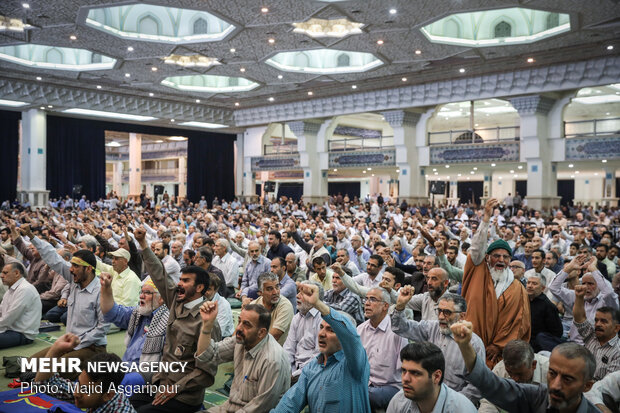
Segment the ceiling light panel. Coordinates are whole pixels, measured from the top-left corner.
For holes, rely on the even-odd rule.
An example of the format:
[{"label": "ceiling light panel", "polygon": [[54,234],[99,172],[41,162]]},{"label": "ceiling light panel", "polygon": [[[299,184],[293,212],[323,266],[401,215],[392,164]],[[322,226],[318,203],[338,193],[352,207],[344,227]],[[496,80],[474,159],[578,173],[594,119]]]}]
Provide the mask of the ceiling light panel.
[{"label": "ceiling light panel", "polygon": [[92,52],[88,50],[76,48],[56,47],[44,45],[30,44],[19,44],[21,45],[5,46],[0,47],[0,59],[25,66],[34,67],[44,69],[78,71],[112,69],[116,63],[116,59]]},{"label": "ceiling light panel", "polygon": [[137,4],[109,7],[102,7],[90,9],[85,21],[88,26],[119,37],[133,40],[181,44],[199,42],[210,42],[223,40],[235,30],[235,26],[208,12],[146,4]]},{"label": "ceiling light panel", "polygon": [[124,113],[110,112],[94,110],[78,108],[73,108],[61,111],[64,113],[98,117],[113,118],[118,119],[138,121],[150,121],[158,119],[150,116],[135,115]]},{"label": "ceiling light panel", "polygon": [[330,37],[341,38],[353,34],[358,34],[362,33],[361,28],[365,25],[361,23],[352,22],[347,19],[336,19],[330,20],[314,18],[307,21],[292,24],[295,33],[302,33],[314,38]]},{"label": "ceiling light panel", "polygon": [[189,75],[185,76],[175,76],[165,78],[160,84],[179,90],[186,91],[210,93],[235,92],[244,92],[257,88],[259,84],[242,77],[233,77],[213,75]]},{"label": "ceiling light panel", "polygon": [[421,31],[431,42],[476,47],[501,46],[505,45],[531,43],[567,32],[571,30],[569,14],[559,13],[516,7],[499,9],[452,14],[438,20],[423,27]]},{"label": "ceiling light panel", "polygon": [[280,70],[291,72],[321,74],[328,74],[349,73],[364,72],[383,65],[383,62],[371,53],[325,49],[285,52],[279,53],[266,61],[266,63]]}]

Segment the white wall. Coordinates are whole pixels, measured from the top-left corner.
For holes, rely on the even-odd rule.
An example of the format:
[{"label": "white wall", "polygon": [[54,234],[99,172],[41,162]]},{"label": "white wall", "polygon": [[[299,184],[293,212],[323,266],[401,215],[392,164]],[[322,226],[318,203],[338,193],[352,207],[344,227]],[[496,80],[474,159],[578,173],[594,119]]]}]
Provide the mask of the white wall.
[{"label": "white wall", "polygon": [[600,201],[603,196],[603,191],[604,179],[601,177],[593,177],[577,178],[574,179],[575,183],[575,203],[579,202],[593,204],[600,203]]}]

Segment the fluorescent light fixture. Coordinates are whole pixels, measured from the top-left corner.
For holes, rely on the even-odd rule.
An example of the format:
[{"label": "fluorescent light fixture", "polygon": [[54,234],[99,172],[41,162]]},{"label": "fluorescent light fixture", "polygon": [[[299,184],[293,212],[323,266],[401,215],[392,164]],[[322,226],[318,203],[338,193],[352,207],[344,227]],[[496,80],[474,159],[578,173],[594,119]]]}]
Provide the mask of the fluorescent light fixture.
[{"label": "fluorescent light fixture", "polygon": [[[320,49],[300,51],[281,52],[272,57],[264,62],[282,71],[302,73],[323,74],[357,73],[368,71],[384,64],[385,63],[371,53],[361,52],[325,49]],[[349,64],[342,66],[338,66],[338,61],[341,56],[345,56],[349,59]],[[303,56],[303,62],[298,59],[299,54]]]},{"label": "fluorescent light fixture", "polygon": [[196,127],[213,129],[222,128],[228,127],[228,125],[218,124],[205,122],[192,121],[188,122],[179,123],[179,125]]},{"label": "fluorescent light fixture", "polygon": [[106,143],[105,146],[112,147],[120,147],[121,145],[120,143],[116,141],[111,141],[113,142]]},{"label": "fluorescent light fixture", "polygon": [[[25,66],[47,69],[77,71],[94,70],[101,70],[112,69],[117,60],[100,54],[101,59],[101,63],[93,63],[92,59],[95,53],[85,49],[60,47],[32,44],[19,44],[21,45],[4,46],[0,47],[0,59]],[[48,54],[52,49],[63,57],[62,63],[48,62],[47,59]]]},{"label": "fluorescent light fixture", "polygon": [[149,116],[135,115],[124,113],[110,112],[94,110],[77,108],[72,108],[61,111],[64,113],[80,115],[89,116],[111,118],[121,119],[125,120],[142,121],[150,121],[155,120],[158,118]]},{"label": "fluorescent light fixture", "polygon": [[187,137],[179,136],[171,136],[166,139],[173,141],[184,141],[188,139]]},{"label": "fluorescent light fixture", "polygon": [[589,96],[585,97],[581,97],[573,98],[571,102],[575,102],[585,104],[598,104],[613,103],[620,102],[620,95],[611,94],[609,95]]},{"label": "fluorescent light fixture", "polygon": [[0,99],[0,106],[19,107],[24,106],[29,104],[30,103],[20,101],[16,101],[10,100]]},{"label": "fluorescent light fixture", "polygon": [[476,109],[478,111],[482,113],[489,114],[514,113],[517,113],[517,111],[514,107],[508,106],[494,106],[496,107],[490,106],[492,107],[484,107]]}]

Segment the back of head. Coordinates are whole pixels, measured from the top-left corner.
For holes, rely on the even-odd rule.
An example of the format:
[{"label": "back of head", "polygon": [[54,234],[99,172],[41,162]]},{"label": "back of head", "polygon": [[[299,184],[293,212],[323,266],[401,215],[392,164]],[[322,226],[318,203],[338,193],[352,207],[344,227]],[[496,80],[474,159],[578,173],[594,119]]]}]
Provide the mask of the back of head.
[{"label": "back of head", "polygon": [[504,364],[510,368],[528,367],[532,365],[535,355],[529,343],[522,340],[512,340],[505,346],[502,354],[504,362]]},{"label": "back of head", "polygon": [[[124,373],[113,369],[105,368],[98,372],[96,368],[95,371],[88,371],[87,374],[91,382],[96,383],[101,383],[104,390],[109,389],[111,384],[118,388],[124,377]],[[118,355],[111,353],[97,353],[87,361],[91,363],[97,363],[101,362],[108,363],[120,363],[121,359]]]}]

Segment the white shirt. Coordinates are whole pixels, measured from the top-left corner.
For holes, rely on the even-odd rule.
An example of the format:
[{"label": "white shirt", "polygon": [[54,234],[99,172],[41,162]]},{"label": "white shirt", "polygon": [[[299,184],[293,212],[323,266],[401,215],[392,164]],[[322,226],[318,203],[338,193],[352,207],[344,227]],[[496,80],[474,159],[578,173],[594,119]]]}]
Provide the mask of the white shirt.
[{"label": "white shirt", "polygon": [[216,292],[212,300],[213,301],[217,301],[218,305],[218,313],[216,318],[221,330],[222,338],[232,336],[234,330],[234,326],[232,312],[230,303],[223,297],[222,297]]},{"label": "white shirt", "polygon": [[217,255],[215,255],[211,263],[223,272],[227,287],[238,287],[239,271],[239,265],[238,261],[233,258],[228,252],[221,258]]},{"label": "white shirt", "polygon": [[166,255],[162,260],[165,270],[167,274],[173,281],[176,285],[179,282],[181,273],[181,268],[178,262],[170,255]]},{"label": "white shirt", "polygon": [[357,283],[361,285],[369,288],[378,287],[382,279],[382,274],[380,273],[376,276],[374,280],[372,280],[369,274],[365,272],[353,277],[353,280]]},{"label": "white shirt", "polygon": [[0,334],[9,330],[21,333],[28,339],[33,340],[38,335],[40,326],[42,306],[39,294],[35,287],[24,278],[21,278],[13,284],[4,295],[2,302],[0,304]]}]

